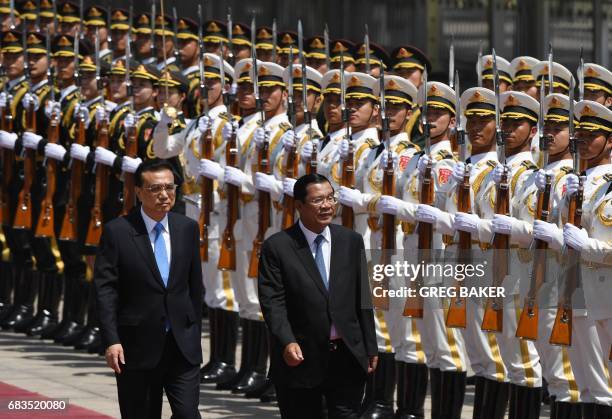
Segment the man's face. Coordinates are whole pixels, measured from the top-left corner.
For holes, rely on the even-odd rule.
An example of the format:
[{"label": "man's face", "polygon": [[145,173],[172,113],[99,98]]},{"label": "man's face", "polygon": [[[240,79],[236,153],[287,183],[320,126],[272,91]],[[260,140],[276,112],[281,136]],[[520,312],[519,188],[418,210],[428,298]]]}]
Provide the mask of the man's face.
[{"label": "man's face", "polygon": [[109,83],[111,99],[114,102],[119,104],[124,102],[127,98],[127,91],[125,81],[125,76],[119,75],[114,75],[114,74],[110,76]]},{"label": "man's face", "polygon": [[[303,94],[302,90],[294,90],[293,99],[295,105],[296,115],[299,117],[303,117],[304,112],[303,107],[303,98],[302,94]],[[318,102],[318,95],[312,91],[308,91],[307,98],[306,97],[308,111],[312,114],[316,113],[316,109]]]},{"label": "man's face", "polygon": [[321,73],[321,74],[325,74],[328,70],[327,64],[325,59],[323,58],[307,58],[306,61],[307,66],[309,66],[315,69]]},{"label": "man's face", "polygon": [[236,63],[242,59],[249,58],[251,57],[251,48],[247,45],[234,45],[233,52]]},{"label": "man's face", "polygon": [[74,64],[74,57],[57,57],[57,61],[58,75],[59,79],[66,81],[72,80],[74,77],[74,73],[75,69]]},{"label": "man's face", "polygon": [[256,102],[253,90],[253,84],[250,82],[240,82],[237,86],[237,91],[236,93],[240,109],[248,110],[256,108]]},{"label": "man's face", "polygon": [[386,113],[389,120],[389,125],[390,131],[399,131],[403,129],[406,123],[410,117],[412,112],[408,104],[397,104],[387,103]]},{"label": "man's face", "polygon": [[449,128],[453,128],[455,125],[455,117],[451,115],[449,111],[444,109],[440,109],[429,107],[427,111],[427,119],[431,126],[430,132],[430,136],[434,138],[444,134]]},{"label": "man's face", "polygon": [[81,73],[80,84],[81,89],[81,93],[84,97],[87,100],[95,98],[98,94],[97,83],[95,76],[95,72],[88,72],[90,71]]},{"label": "man's face", "polygon": [[523,146],[528,139],[535,135],[536,128],[531,126],[527,119],[518,119],[506,118],[502,120],[502,130],[504,133],[504,137],[507,149],[511,150]]},{"label": "man's face", "polygon": [[111,29],[112,43],[112,49],[117,52],[122,53],[126,50],[128,39],[128,31],[121,29]]},{"label": "man's face", "polygon": [[[369,74],[373,77],[378,78],[380,75],[380,65],[371,63],[370,66],[370,70]],[[366,70],[366,65],[365,63],[361,63],[356,66],[358,72],[362,72],[368,74]]]},{"label": "man's face", "polygon": [[151,36],[148,34],[140,34],[140,33],[136,35],[135,45],[137,53],[140,57],[146,57],[150,56],[151,52]]},{"label": "man's face", "polygon": [[206,82],[208,97],[208,105],[213,106],[217,100],[221,97],[222,90],[220,78],[206,78]]},{"label": "man's face", "polygon": [[[352,62],[344,61],[344,70],[347,72],[354,72],[356,71],[356,67],[354,63],[355,62]],[[334,69],[340,69],[340,62],[339,60],[331,63],[331,68]]]},{"label": "man's face", "polygon": [[221,56],[222,51],[221,50],[221,43],[219,42],[204,42],[205,52],[218,55]]},{"label": "man's face", "polygon": [[544,126],[544,136],[552,136],[552,142],[548,142],[549,149],[549,153],[553,155],[560,153],[567,149],[569,144],[569,127],[568,123],[564,123],[549,121],[547,121]]},{"label": "man's face", "polygon": [[330,124],[338,124],[342,123],[341,98],[339,94],[332,93],[328,93],[324,95],[323,108],[324,114],[326,121]]},{"label": "man's face", "polygon": [[7,76],[12,79],[18,77],[22,75],[24,70],[24,55],[20,52],[8,52],[3,54],[6,71]]},{"label": "man's face", "polygon": [[142,187],[135,187],[135,191],[138,198],[141,202],[144,210],[147,214],[161,214],[169,212],[174,205],[176,196],[175,191],[169,191],[164,188],[160,191],[150,191],[159,187],[159,185],[170,185],[174,184],[174,176],[171,170],[164,169],[158,171],[142,173]]},{"label": "man's face", "polygon": [[410,81],[418,89],[422,83],[422,77],[423,71],[417,68],[397,68],[397,74],[401,77]]},{"label": "man's face", "polygon": [[584,100],[590,100],[601,104],[609,108],[612,106],[612,95],[608,95],[604,90],[600,90],[584,89]]},{"label": "man's face", "polygon": [[30,75],[32,78],[36,78],[44,76],[46,72],[48,66],[48,62],[46,54],[36,53],[28,53],[28,62]]},{"label": "man's face", "polygon": [[182,63],[187,64],[191,63],[196,57],[198,53],[198,42],[193,39],[179,39],[179,46],[180,58]]},{"label": "man's face", "polygon": [[525,93],[539,101],[539,91],[534,81],[518,80],[513,83],[513,91],[516,91]]},{"label": "man's face", "polygon": [[90,41],[92,45],[95,45],[96,29],[97,27],[99,32],[100,43],[106,42],[108,35],[108,29],[104,26],[85,25],[85,37]]},{"label": "man's face", "polygon": [[349,113],[349,123],[352,128],[367,128],[372,121],[376,121],[378,117],[378,108],[371,100],[364,98],[349,98],[346,103]]},{"label": "man's face", "polygon": [[166,104],[171,107],[173,107],[176,109],[181,109],[185,94],[175,87],[166,87],[161,86],[158,90],[158,102],[160,107]]},{"label": "man's face", "polygon": [[604,149],[608,147],[607,155],[610,156],[610,150],[612,147],[612,134],[600,130],[596,131],[591,131],[584,129],[579,129],[576,131],[579,142],[579,147],[580,158],[586,160],[590,160],[602,155],[606,155]]},{"label": "man's face", "polygon": [[466,129],[470,142],[474,147],[483,148],[490,147],[493,143],[495,139],[495,118],[492,116],[479,116],[473,115],[466,118]]},{"label": "man's face", "polygon": [[[163,60],[164,56],[164,37],[160,35],[155,35],[155,47],[157,56],[157,60],[159,61]],[[165,50],[166,58],[172,57],[174,48],[174,45],[172,36],[165,36]]]},{"label": "man's face", "polygon": [[333,188],[329,182],[313,183],[308,185],[307,192],[304,202],[296,200],[296,208],[304,225],[321,229],[331,224],[333,218],[336,211],[335,197]]},{"label": "man's face", "polygon": [[[512,85],[506,81],[502,80],[500,80],[499,87],[500,94],[508,90],[512,87]],[[483,79],[483,87],[492,90],[494,90],[493,79]]]},{"label": "man's face", "polygon": [[60,32],[64,35],[69,35],[74,37],[77,36],[79,26],[79,22],[61,22],[59,25]]},{"label": "man's face", "polygon": [[134,78],[132,83],[133,87],[134,97],[134,104],[137,106],[150,106],[155,99],[157,94],[157,90],[153,86],[152,81],[139,78]]},{"label": "man's face", "polygon": [[278,86],[269,86],[265,87],[261,86],[260,89],[260,94],[263,105],[264,112],[275,112],[282,104],[287,95],[285,91],[282,87]]},{"label": "man's face", "polygon": [[258,48],[257,47],[256,52],[258,59],[264,62],[272,62],[273,54],[273,53],[272,49],[268,49]]}]

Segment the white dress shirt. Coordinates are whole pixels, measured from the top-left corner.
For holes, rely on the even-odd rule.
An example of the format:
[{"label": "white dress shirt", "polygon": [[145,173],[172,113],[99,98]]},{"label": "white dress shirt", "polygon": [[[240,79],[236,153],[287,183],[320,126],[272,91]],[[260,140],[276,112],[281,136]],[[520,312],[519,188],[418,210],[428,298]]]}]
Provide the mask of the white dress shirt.
[{"label": "white dress shirt", "polygon": [[[155,227],[158,222],[149,217],[144,211],[141,206],[141,214],[144,221],[146,227],[153,252],[154,254],[155,238],[156,236]],[[168,220],[168,215],[165,215],[163,219],[159,221],[163,225],[162,234],[165,243],[168,260],[168,266],[170,266],[171,258],[171,247],[169,227]]]},{"label": "white dress shirt", "polygon": [[[321,248],[323,256],[327,279],[328,281],[328,286],[331,282],[330,273],[331,245],[331,233],[328,226],[320,233],[313,232],[305,227],[301,220],[299,220],[299,225],[308,243],[313,259],[315,259],[316,255],[317,246],[315,242],[316,237],[320,234],[325,238],[321,243]],[[331,324],[330,339],[333,340],[340,338],[333,323]]]}]

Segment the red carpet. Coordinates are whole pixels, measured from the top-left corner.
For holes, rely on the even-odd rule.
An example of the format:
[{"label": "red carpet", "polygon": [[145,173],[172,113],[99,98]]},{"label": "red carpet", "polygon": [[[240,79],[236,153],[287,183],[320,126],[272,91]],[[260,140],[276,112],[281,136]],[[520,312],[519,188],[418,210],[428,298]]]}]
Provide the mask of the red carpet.
[{"label": "red carpet", "polygon": [[54,418],[105,419],[111,417],[72,404],[68,401],[66,410],[9,410],[8,405],[11,400],[16,400],[21,401],[28,400],[37,401],[50,399],[38,393],[34,393],[2,382],[0,382],[0,419],[23,418],[33,418],[37,419]]}]

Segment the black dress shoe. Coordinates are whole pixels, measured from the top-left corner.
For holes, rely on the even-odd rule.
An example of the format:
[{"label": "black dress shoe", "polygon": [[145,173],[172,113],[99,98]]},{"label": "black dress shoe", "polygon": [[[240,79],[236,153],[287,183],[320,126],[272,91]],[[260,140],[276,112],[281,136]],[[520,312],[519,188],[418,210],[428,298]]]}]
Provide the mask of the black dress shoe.
[{"label": "black dress shoe", "polygon": [[5,318],[1,325],[2,329],[11,329],[25,321],[31,321],[32,317],[32,308],[22,305],[14,307],[13,311]]},{"label": "black dress shoe", "polygon": [[239,382],[233,387],[231,391],[235,394],[246,393],[265,384],[266,380],[266,374],[256,372],[252,370],[252,372],[245,374]]},{"label": "black dress shoe", "polygon": [[221,363],[218,361],[210,361],[210,362],[200,369],[200,375],[201,383],[202,381],[204,376],[208,376],[209,375],[211,371],[216,371],[219,367]]},{"label": "black dress shoe", "polygon": [[41,315],[36,321],[32,323],[26,332],[26,334],[30,336],[34,336],[41,335],[43,331],[56,325],[57,325],[57,321],[53,318],[49,312],[45,310]]},{"label": "black dress shoe", "polygon": [[8,303],[0,303],[0,323],[7,317],[9,316],[13,309],[13,305]]},{"label": "black dress shoe", "polygon": [[236,372],[235,367],[231,365],[221,362],[219,362],[217,368],[212,369],[207,373],[201,376],[201,383],[213,383],[229,381],[235,376]]},{"label": "black dress shoe", "polygon": [[83,332],[79,340],[75,344],[74,346],[76,350],[80,350],[85,349],[91,344],[95,341],[100,332],[98,327],[89,327]]},{"label": "black dress shoe", "polygon": [[274,386],[272,382],[269,378],[266,378],[266,380],[258,386],[254,386],[253,388],[248,391],[245,392],[245,397],[249,399],[254,398],[261,398],[270,388],[274,389]]},{"label": "black dress shoe", "polygon": [[89,327],[78,324],[76,328],[72,332],[67,334],[60,343],[64,346],[73,346],[85,335],[89,332]]},{"label": "black dress shoe", "polygon": [[268,382],[264,391],[259,398],[260,402],[267,403],[271,403],[276,401],[277,399],[275,391],[275,388],[271,381],[272,380],[267,380]]},{"label": "black dress shoe", "polygon": [[60,321],[62,322],[58,322],[55,324],[50,324],[45,327],[41,330],[40,337],[42,339],[54,339],[55,335],[57,334],[65,328],[68,322],[64,320]]},{"label": "black dress shoe", "polygon": [[63,343],[67,336],[72,336],[75,332],[79,333],[82,329],[82,326],[77,323],[73,321],[68,321],[61,330],[56,333],[54,337],[54,341],[59,344]]},{"label": "black dress shoe", "polygon": [[221,391],[226,391],[231,390],[241,381],[245,374],[244,370],[243,372],[238,371],[230,380],[218,381],[216,385],[215,389]]},{"label": "black dress shoe", "polygon": [[93,354],[99,353],[101,349],[102,350],[104,354],[104,350],[102,342],[101,333],[97,333],[94,340],[84,349],[86,349],[88,353]]},{"label": "black dress shoe", "polygon": [[385,403],[375,402],[360,418],[367,419],[392,419],[394,416],[393,406]]},{"label": "black dress shoe", "polygon": [[31,310],[30,312],[25,314],[15,321],[13,328],[14,332],[19,333],[26,333],[30,326],[36,322],[37,318],[33,314]]}]

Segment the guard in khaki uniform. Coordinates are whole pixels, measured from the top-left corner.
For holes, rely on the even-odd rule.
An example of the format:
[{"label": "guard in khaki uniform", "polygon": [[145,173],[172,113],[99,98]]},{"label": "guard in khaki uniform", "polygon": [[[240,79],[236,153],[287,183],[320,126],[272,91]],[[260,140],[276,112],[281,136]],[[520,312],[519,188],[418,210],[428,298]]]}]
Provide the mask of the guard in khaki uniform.
[{"label": "guard in khaki uniform", "polygon": [[[391,334],[401,375],[399,379],[403,385],[398,386],[399,412],[416,415],[422,413],[428,372],[430,379],[433,417],[457,417],[463,402],[467,366],[461,336],[457,331],[445,327],[444,320],[443,300],[432,297],[423,299],[424,311],[422,320],[403,316],[405,299],[394,299],[391,304],[394,309],[389,324],[395,324]],[[455,164],[450,142],[450,135],[455,123],[455,93],[448,85],[431,81],[427,86],[428,119],[432,126],[430,136],[432,145],[429,154],[424,150],[416,154],[409,160],[400,180],[398,194],[402,200],[393,197],[383,196],[379,205],[381,211],[397,215],[402,222],[404,259],[413,260],[417,259],[418,237],[416,226],[418,221],[431,223],[432,219],[424,215],[445,206],[444,202],[448,194],[452,171]],[[421,185],[421,178],[428,164],[432,165],[432,176],[434,184],[434,206],[419,205],[419,192]],[[443,236],[434,232],[432,249],[444,249]],[[401,389],[409,388],[411,382],[419,383],[417,392],[411,393],[412,397],[402,393]],[[442,278],[425,278],[426,286],[436,286]]]},{"label": "guard in khaki uniform", "polygon": [[[185,163],[184,169],[185,181],[183,188],[186,201],[186,215],[198,221],[200,212],[200,196],[197,181],[199,176],[204,176],[214,181],[214,200],[210,220],[208,242],[208,262],[203,262],[205,301],[209,309],[209,317],[211,324],[211,345],[210,360],[201,370],[201,377],[204,382],[224,382],[232,379],[236,373],[234,365],[238,326],[238,307],[232,285],[232,272],[219,270],[217,266],[220,248],[219,238],[225,227],[227,204],[222,187],[225,157],[225,143],[222,133],[223,127],[230,121],[222,98],[220,66],[224,66],[226,86],[230,86],[233,79],[233,70],[230,65],[214,54],[205,53],[204,58],[204,69],[208,87],[208,114],[192,120],[181,132],[170,135],[167,128],[174,118],[162,109],[160,120],[153,134],[153,152],[158,157],[165,158],[183,156]],[[202,159],[201,138],[209,129],[211,134],[214,148],[214,160]]]}]

